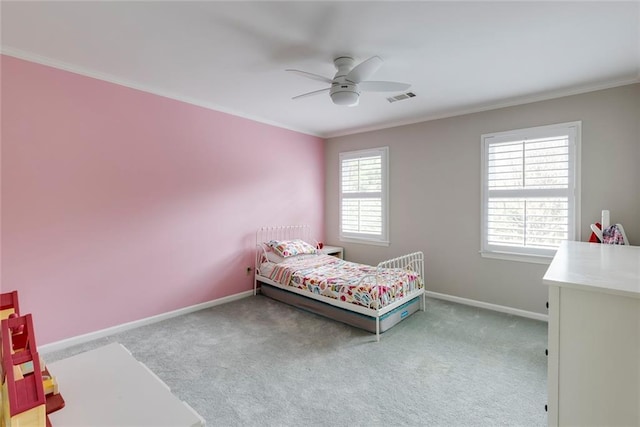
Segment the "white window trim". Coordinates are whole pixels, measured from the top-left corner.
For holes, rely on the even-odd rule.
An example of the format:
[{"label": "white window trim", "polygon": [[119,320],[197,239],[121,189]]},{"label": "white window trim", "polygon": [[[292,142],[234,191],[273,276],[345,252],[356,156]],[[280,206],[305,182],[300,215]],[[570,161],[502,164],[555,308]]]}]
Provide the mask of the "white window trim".
[{"label": "white window trim", "polygon": [[482,206],[481,219],[481,246],[480,253],[482,257],[496,259],[543,264],[551,264],[554,254],[526,253],[513,251],[492,249],[488,247],[487,236],[488,193],[487,170],[487,160],[486,155],[489,142],[504,141],[520,138],[524,133],[529,138],[540,136],[545,136],[557,129],[568,130],[573,129],[573,156],[569,156],[570,168],[573,174],[573,203],[569,203],[569,209],[573,212],[570,214],[573,224],[573,228],[570,232],[568,240],[580,240],[581,236],[580,212],[581,204],[580,196],[581,174],[581,121],[576,121],[549,125],[481,135],[481,202]]},{"label": "white window trim", "polygon": [[[343,242],[382,246],[389,246],[389,170],[389,147],[380,147],[378,148],[366,149],[339,153],[339,183],[338,187],[339,197],[339,240]],[[382,210],[382,233],[380,237],[372,236],[356,236],[343,233],[342,228],[342,202],[343,198],[342,189],[342,160],[347,159],[371,156],[382,155],[382,190],[381,194]]]}]

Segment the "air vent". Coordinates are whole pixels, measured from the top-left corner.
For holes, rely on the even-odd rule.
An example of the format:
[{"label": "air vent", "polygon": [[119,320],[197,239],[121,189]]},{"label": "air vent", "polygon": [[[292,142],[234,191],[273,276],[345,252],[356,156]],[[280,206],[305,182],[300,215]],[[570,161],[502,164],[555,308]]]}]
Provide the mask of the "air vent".
[{"label": "air vent", "polygon": [[416,95],[415,93],[411,92],[407,92],[393,97],[388,97],[387,100],[391,103],[398,101],[404,100],[415,97]]}]

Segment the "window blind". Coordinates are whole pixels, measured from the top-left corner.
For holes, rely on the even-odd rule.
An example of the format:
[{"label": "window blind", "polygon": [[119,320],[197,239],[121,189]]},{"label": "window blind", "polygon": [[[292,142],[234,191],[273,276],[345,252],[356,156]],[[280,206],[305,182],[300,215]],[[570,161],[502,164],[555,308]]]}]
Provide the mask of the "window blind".
[{"label": "window blind", "polygon": [[386,149],[375,149],[341,154],[340,165],[340,178],[341,200],[340,212],[342,237],[386,241],[386,209],[385,204],[386,178]]},{"label": "window blind", "polygon": [[488,186],[490,190],[527,189],[539,189],[568,188],[569,182],[569,139],[567,135],[551,138],[545,138],[527,141],[518,141],[490,144],[488,155]]},{"label": "window blind", "polygon": [[483,135],[483,252],[510,253],[526,255],[551,256],[564,240],[573,240],[576,235],[577,204],[576,200],[577,148],[580,122],[532,128],[487,135]]},{"label": "window blind", "polygon": [[342,163],[342,191],[343,195],[342,212],[342,219],[343,231],[347,233],[382,234],[382,155],[345,159]]},{"label": "window blind", "polygon": [[499,245],[547,248],[557,248],[563,240],[568,239],[569,223],[568,196],[559,194],[555,190],[569,190],[569,139],[566,134],[552,137],[490,144],[488,148],[487,181],[489,192],[487,215],[488,226],[487,239],[490,245]]}]

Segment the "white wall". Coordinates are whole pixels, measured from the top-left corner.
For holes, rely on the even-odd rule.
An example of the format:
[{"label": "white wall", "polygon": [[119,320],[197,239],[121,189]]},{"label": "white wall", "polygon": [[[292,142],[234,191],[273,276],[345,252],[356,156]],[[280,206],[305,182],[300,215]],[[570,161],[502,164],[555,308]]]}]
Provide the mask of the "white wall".
[{"label": "white wall", "polygon": [[[589,224],[599,220],[602,208],[611,210],[611,221],[622,223],[631,243],[640,244],[640,83],[605,90],[399,127],[329,139],[325,151],[327,172],[325,230],[327,243],[344,246],[346,259],[375,265],[380,260],[412,251],[423,250],[426,260],[426,285],[428,290],[533,312],[546,313],[547,290],[541,280],[548,265],[488,259],[480,257],[480,198],[481,134],[578,120],[582,120],[582,165],[581,240],[589,240]],[[390,146],[390,247],[382,247],[340,242],[338,238],[338,156],[340,152],[380,146]]]}]

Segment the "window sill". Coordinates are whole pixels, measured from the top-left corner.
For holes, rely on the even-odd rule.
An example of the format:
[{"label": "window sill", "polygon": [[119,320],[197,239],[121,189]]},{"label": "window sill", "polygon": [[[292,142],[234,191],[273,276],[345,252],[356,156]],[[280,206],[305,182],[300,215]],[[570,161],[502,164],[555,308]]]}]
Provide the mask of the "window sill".
[{"label": "window sill", "polygon": [[554,257],[552,256],[536,255],[532,255],[513,253],[506,252],[488,251],[480,251],[481,256],[484,258],[504,260],[520,262],[523,262],[549,265]]},{"label": "window sill", "polygon": [[364,239],[350,238],[342,237],[338,239],[340,242],[351,243],[370,245],[377,246],[389,246],[391,242],[385,241],[380,241]]}]

